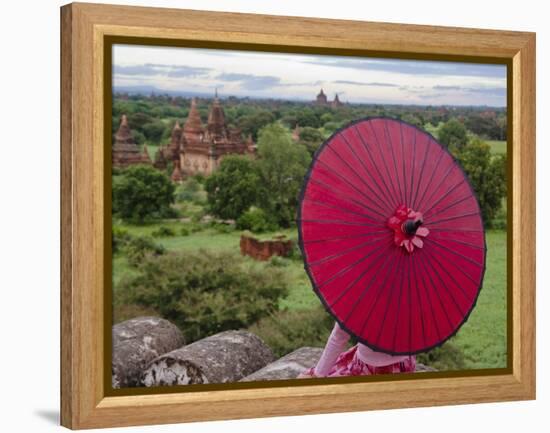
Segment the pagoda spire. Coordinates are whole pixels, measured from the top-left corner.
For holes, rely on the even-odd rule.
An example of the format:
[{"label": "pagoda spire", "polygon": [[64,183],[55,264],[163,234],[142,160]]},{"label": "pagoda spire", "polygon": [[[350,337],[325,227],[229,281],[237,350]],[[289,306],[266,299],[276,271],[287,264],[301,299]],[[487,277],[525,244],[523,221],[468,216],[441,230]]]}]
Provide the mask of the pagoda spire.
[{"label": "pagoda spire", "polygon": [[192,98],[189,113],[184,125],[183,129],[185,133],[193,134],[197,134],[201,133],[203,129],[201,120],[200,115],[197,108],[196,98]]},{"label": "pagoda spire", "polygon": [[115,135],[112,150],[112,161],[113,167],[125,167],[132,164],[137,164],[145,162],[142,154],[138,146],[135,141],[129,126],[127,117],[124,113],[121,117],[121,121],[118,129]]},{"label": "pagoda spire", "polygon": [[217,87],[214,100],[208,116],[208,129],[213,132],[220,133],[225,127],[225,115],[217,94]]},{"label": "pagoda spire", "polygon": [[123,114],[121,118],[121,122],[118,130],[115,136],[115,142],[120,143],[135,144],[135,142],[128,124],[128,120],[126,114]]}]

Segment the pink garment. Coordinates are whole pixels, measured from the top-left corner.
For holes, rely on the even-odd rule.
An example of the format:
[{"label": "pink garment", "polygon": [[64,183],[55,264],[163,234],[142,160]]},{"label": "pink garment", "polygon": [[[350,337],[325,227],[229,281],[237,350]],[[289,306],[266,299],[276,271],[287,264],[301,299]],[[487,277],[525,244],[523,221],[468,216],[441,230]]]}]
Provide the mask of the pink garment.
[{"label": "pink garment", "polygon": [[406,362],[402,368],[408,369],[412,367],[414,372],[415,360],[415,356],[394,356],[379,352],[373,350],[363,344],[359,343],[349,350],[343,353],[350,336],[336,322],[330,335],[320,359],[314,369],[315,376],[323,377],[330,375],[343,375],[341,374],[334,374],[334,367],[338,364],[342,364],[342,361],[351,355],[354,360],[356,357],[359,362],[365,364],[365,367],[359,370],[371,371],[363,374],[374,374],[374,370],[378,368],[382,368]]}]

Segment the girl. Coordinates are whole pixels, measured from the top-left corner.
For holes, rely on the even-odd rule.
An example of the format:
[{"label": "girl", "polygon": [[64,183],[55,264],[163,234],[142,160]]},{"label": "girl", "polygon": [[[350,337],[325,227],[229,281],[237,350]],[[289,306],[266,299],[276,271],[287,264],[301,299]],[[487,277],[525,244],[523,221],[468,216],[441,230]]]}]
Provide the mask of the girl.
[{"label": "girl", "polygon": [[359,343],[343,353],[350,336],[336,322],[331,333],[321,356],[317,364],[301,373],[297,378],[320,377],[357,376],[364,375],[407,372],[414,372],[416,365],[416,357],[407,355],[403,356],[394,356],[372,350],[366,345]]}]

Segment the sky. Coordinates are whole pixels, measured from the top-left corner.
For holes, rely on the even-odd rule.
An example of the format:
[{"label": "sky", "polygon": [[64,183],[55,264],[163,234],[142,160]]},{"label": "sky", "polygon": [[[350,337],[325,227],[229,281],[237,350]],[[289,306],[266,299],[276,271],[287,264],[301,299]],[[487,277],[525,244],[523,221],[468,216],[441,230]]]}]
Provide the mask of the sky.
[{"label": "sky", "polygon": [[185,48],[159,47],[132,45],[114,45],[113,50],[113,89],[153,88],[159,91],[209,93],[213,95],[216,87],[221,98],[231,96],[312,101],[322,87],[331,101],[337,92],[342,102],[357,103],[408,104],[429,105],[462,105],[506,107],[506,66],[482,64],[334,56]]}]

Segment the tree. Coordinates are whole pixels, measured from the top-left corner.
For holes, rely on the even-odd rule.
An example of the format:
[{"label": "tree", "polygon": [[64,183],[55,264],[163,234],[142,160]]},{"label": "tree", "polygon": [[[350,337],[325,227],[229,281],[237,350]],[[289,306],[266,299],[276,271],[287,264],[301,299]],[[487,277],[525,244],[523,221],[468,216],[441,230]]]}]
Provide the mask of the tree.
[{"label": "tree", "polygon": [[309,127],[305,127],[300,130],[299,137],[301,141],[309,142],[318,143],[322,142],[324,138],[320,131],[315,128]]},{"label": "tree", "polygon": [[298,198],[303,179],[310,161],[310,157],[304,145],[294,143],[287,129],[279,124],[272,124],[260,129],[258,141],[258,163],[261,185],[264,191],[259,195],[259,205],[269,216],[274,218],[280,227],[288,227],[294,221]]},{"label": "tree", "polygon": [[259,175],[258,170],[254,161],[246,156],[231,155],[224,158],[221,163],[219,168],[210,176],[206,179],[205,188],[207,192],[208,202],[210,210],[214,215],[224,219],[237,219],[252,205],[257,201],[259,188]]},{"label": "tree", "polygon": [[237,125],[241,128],[243,135],[247,136],[250,134],[255,141],[256,141],[258,132],[262,127],[275,121],[275,116],[271,112],[264,110],[260,110],[254,113],[240,118]]},{"label": "tree", "polygon": [[305,108],[298,111],[297,116],[296,115],[298,125],[301,127],[309,126],[315,128],[321,127],[322,123],[319,118],[314,111],[309,108]]},{"label": "tree", "polygon": [[478,138],[474,139],[454,153],[460,162],[466,173],[478,197],[484,222],[487,227],[491,227],[494,219],[502,204],[502,200],[506,193],[506,155],[491,156],[489,145]]},{"label": "tree", "polygon": [[324,140],[322,133],[317,129],[310,127],[305,127],[300,130],[299,137],[300,141],[306,148],[311,156],[313,155],[320,145]]},{"label": "tree", "polygon": [[451,119],[439,127],[438,132],[438,138],[440,142],[451,150],[459,149],[467,144],[468,140],[467,131],[464,125],[455,119]]},{"label": "tree", "polygon": [[165,124],[161,121],[152,121],[154,122],[147,123],[143,125],[142,129],[145,136],[149,141],[156,144],[160,143],[161,139],[166,128]]},{"label": "tree", "polygon": [[129,221],[141,223],[145,220],[149,218],[159,217],[170,211],[170,206],[174,201],[174,195],[175,187],[168,177],[163,173],[150,166],[142,165],[135,165],[122,170],[121,174],[113,177],[113,182],[112,195],[113,213]]}]

